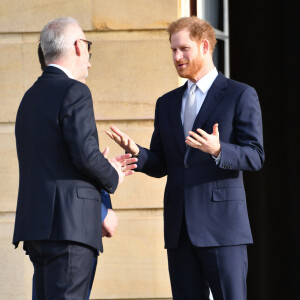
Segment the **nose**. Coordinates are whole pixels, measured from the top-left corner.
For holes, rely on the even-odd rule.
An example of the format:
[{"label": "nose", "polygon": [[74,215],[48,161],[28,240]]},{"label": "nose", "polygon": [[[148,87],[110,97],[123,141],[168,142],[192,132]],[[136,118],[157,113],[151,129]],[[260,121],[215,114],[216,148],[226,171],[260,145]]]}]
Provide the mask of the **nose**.
[{"label": "nose", "polygon": [[174,61],[180,61],[178,60],[182,59],[182,52],[179,50],[175,50],[173,53],[173,57]]},{"label": "nose", "polygon": [[88,68],[91,68],[91,64],[89,60],[88,63]]}]

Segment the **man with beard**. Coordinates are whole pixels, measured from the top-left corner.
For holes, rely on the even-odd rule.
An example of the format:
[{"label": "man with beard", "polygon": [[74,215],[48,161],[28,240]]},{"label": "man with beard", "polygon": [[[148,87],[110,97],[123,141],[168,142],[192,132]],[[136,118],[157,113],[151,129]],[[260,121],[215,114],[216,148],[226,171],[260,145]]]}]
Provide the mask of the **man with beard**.
[{"label": "man with beard", "polygon": [[264,158],[261,112],[257,92],[248,85],[226,78],[215,68],[212,57],[216,41],[214,30],[208,23],[195,17],[186,17],[171,23],[168,29],[174,64],[179,76],[188,79],[184,85],[160,97],[156,104],[154,130],[149,150],[137,145],[131,138],[114,126],[106,133],[113,139],[127,152],[139,157],[137,170],[153,177],[161,177],[167,175],[167,180],[164,198],[164,219],[165,245],[168,255],[169,271],[173,296],[173,300],[209,300],[209,287],[215,300],[246,300],[247,254],[247,244],[253,243],[248,217],[242,171],[257,171],[263,166]]}]

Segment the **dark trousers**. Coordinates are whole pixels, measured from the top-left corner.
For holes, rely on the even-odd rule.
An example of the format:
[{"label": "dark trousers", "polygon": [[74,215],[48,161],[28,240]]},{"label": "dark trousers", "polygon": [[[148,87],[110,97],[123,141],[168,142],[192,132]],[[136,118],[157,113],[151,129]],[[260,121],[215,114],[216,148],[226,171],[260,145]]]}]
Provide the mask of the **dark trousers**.
[{"label": "dark trousers", "polygon": [[185,221],[184,220],[182,228],[179,245],[176,249],[168,249],[168,258],[169,270],[172,292],[174,300],[209,300],[209,287],[215,300],[246,300],[247,289],[246,288],[246,280],[248,268],[247,249],[246,245],[215,247],[197,247],[192,245],[187,232]]},{"label": "dark trousers", "polygon": [[68,241],[31,241],[24,243],[24,247],[29,255],[34,267],[35,288],[36,294],[38,300],[83,300],[88,298],[93,272],[93,264],[96,253],[95,249],[79,243]]},{"label": "dark trousers", "polygon": [[[89,300],[93,284],[95,274],[97,266],[98,256],[95,256],[93,259],[93,266],[91,279],[89,289],[88,296],[86,300]],[[33,274],[32,283],[32,300],[38,300],[36,291],[35,280],[35,274]]]}]

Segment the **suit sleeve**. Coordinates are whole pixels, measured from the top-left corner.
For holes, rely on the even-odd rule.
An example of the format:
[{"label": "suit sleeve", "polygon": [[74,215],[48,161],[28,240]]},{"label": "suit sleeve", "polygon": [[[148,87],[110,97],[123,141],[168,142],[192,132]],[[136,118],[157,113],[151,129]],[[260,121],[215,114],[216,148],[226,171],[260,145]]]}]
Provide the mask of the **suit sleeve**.
[{"label": "suit sleeve", "polygon": [[70,87],[64,98],[61,109],[60,120],[64,137],[68,145],[73,162],[75,166],[93,179],[96,180],[100,187],[105,188],[109,193],[113,193],[116,189],[118,184],[118,176],[117,172],[99,150],[98,135],[94,115],[92,100],[90,92],[87,86],[79,82]]},{"label": "suit sleeve", "polygon": [[233,135],[234,139],[233,143],[222,142],[222,137],[220,134],[221,150],[221,156],[219,164],[219,168],[234,170],[243,170],[254,171],[258,170],[262,167],[264,160],[263,140],[262,119],[260,105],[256,91],[252,87],[247,87],[242,93],[236,106],[233,123]]},{"label": "suit sleeve", "polygon": [[137,164],[138,166],[136,170],[144,173],[150,176],[158,178],[162,177],[167,175],[167,170],[165,157],[161,140],[160,130],[159,113],[159,106],[160,100],[159,98],[156,104],[155,114],[154,127],[154,131],[152,135],[150,146],[150,150],[139,146],[140,150],[139,157]]}]

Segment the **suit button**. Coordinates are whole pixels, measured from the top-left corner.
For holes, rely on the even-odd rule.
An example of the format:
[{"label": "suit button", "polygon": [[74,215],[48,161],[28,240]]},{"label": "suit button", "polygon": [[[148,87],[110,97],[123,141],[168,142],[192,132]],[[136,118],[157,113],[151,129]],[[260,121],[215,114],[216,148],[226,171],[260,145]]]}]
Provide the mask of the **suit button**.
[{"label": "suit button", "polygon": [[185,168],[189,168],[191,166],[189,164],[185,164]]},{"label": "suit button", "polygon": [[110,185],[106,184],[105,186],[108,190],[112,190],[112,187]]}]

